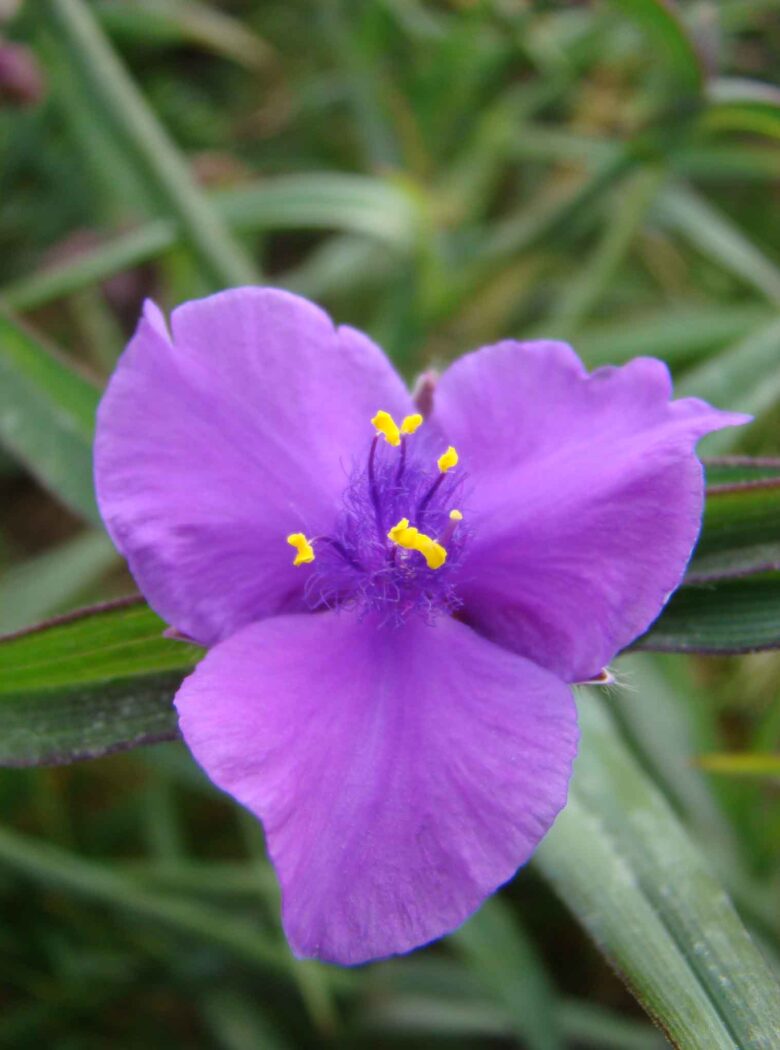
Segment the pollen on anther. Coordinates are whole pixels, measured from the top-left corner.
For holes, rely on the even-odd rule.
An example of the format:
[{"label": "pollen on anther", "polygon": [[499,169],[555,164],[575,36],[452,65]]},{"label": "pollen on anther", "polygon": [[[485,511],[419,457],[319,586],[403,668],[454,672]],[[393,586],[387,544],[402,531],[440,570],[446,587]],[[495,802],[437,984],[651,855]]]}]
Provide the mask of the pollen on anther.
[{"label": "pollen on anther", "polygon": [[388,443],[393,446],[399,446],[401,442],[401,431],[390,413],[380,409],[376,414],[371,421],[378,434],[382,435]]},{"label": "pollen on anther", "polygon": [[287,543],[296,550],[296,555],[293,562],[294,566],[310,563],[315,560],[315,553],[312,544],[303,533],[298,532],[288,535],[286,539]]},{"label": "pollen on anther", "polygon": [[418,413],[404,417],[400,429],[401,433],[410,435],[415,433],[418,428],[423,424],[423,416]]},{"label": "pollen on anther", "polygon": [[459,458],[457,452],[453,446],[449,446],[445,452],[438,458],[437,463],[438,469],[442,474],[446,473],[457,465]]},{"label": "pollen on anther", "polygon": [[449,513],[449,519],[452,521],[459,521],[463,520],[463,515],[461,511],[457,509],[452,509]]}]

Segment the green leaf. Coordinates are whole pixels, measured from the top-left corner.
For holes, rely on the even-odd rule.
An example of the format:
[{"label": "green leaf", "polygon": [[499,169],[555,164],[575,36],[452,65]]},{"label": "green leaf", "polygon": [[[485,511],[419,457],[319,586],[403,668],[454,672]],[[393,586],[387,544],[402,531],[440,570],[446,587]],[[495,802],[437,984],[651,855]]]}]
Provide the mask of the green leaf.
[{"label": "green leaf", "polygon": [[672,810],[626,748],[601,700],[591,691],[584,691],[580,707],[583,738],[567,805],[537,852],[534,862],[624,978],[634,994],[675,1045],[693,1050],[773,1050],[780,1027],[780,989],[769,967],[749,937],[721,886],[709,871]]},{"label": "green leaf", "polygon": [[708,491],[703,521],[702,533],[685,577],[685,584],[699,583],[780,569],[780,479],[741,482],[711,487]]},{"label": "green leaf", "polygon": [[688,94],[697,95],[701,92],[704,78],[702,63],[692,35],[688,30],[675,3],[670,0],[612,0],[612,5],[632,20],[647,34],[653,55],[659,61],[665,62],[679,89]]},{"label": "green leaf", "polygon": [[119,555],[105,532],[94,530],[86,530],[59,545],[9,567],[0,578],[0,633],[16,631],[70,606],[80,598],[86,598],[85,592],[111,568],[118,564]]},{"label": "green leaf", "polygon": [[714,654],[743,653],[780,647],[780,572],[771,572],[742,579],[730,579],[694,586],[683,586],[673,595],[660,617],[645,635],[635,644],[635,648],[657,651],[710,653]]},{"label": "green leaf", "polygon": [[91,451],[95,412],[99,397],[99,390],[71,365],[43,344],[28,330],[0,313],[0,442],[48,488],[74,511],[95,524],[100,524],[93,491]]},{"label": "green leaf", "polygon": [[485,990],[507,1014],[513,1031],[528,1050],[563,1050],[564,1043],[557,1016],[554,990],[533,945],[518,925],[512,914],[498,898],[490,899],[449,941],[471,966]]},{"label": "green leaf", "polygon": [[762,293],[771,303],[780,304],[780,268],[748,238],[740,227],[690,187],[680,183],[668,186],[659,198],[657,210],[662,221],[673,228],[702,254]]},{"label": "green leaf", "polygon": [[719,305],[708,303],[702,306],[665,306],[662,310],[644,311],[619,320],[591,324],[578,333],[575,346],[590,368],[605,364],[617,364],[642,355],[658,356],[670,365],[675,366],[706,357],[713,351],[747,336],[769,322],[772,317],[771,308],[760,304]]},{"label": "green leaf", "polygon": [[191,669],[203,653],[199,648],[163,637],[164,623],[139,599],[128,599],[61,617],[33,629],[0,639],[0,764],[13,766],[63,763],[163,739],[172,739],[176,733],[172,698],[185,673]]},{"label": "green leaf", "polygon": [[240,21],[207,4],[193,0],[103,0],[96,6],[96,14],[103,27],[114,37],[122,35],[133,41],[140,40],[146,48],[152,43],[195,45],[238,62],[252,69],[261,69],[267,66],[273,55],[272,49],[264,40]]},{"label": "green leaf", "polygon": [[751,776],[780,778],[780,754],[753,752],[730,752],[726,753],[714,753],[702,755],[697,758],[697,765],[708,772],[722,774],[730,776]]},{"label": "green leaf", "polygon": [[776,86],[741,78],[717,78],[708,83],[706,93],[709,104],[704,120],[704,128],[762,134],[774,138],[780,138],[780,90]]},{"label": "green leaf", "polygon": [[89,7],[81,0],[45,0],[43,4],[54,29],[59,33],[75,67],[110,117],[127,150],[128,159],[136,165],[153,191],[179,223],[203,270],[217,287],[251,283],[257,278],[255,268],[242,247],[232,236],[194,180],[186,162],[148,105],[96,23]]},{"label": "green leaf", "polygon": [[[342,230],[369,236],[388,246],[395,252],[408,255],[413,250],[420,222],[420,203],[413,193],[387,179],[333,173],[281,176],[216,193],[208,199],[222,221],[238,231],[252,233],[271,230],[302,229]],[[16,280],[2,289],[0,299],[4,305],[18,311],[31,310],[157,257],[174,247],[181,238],[181,231],[174,220],[160,218],[84,252],[71,260]],[[384,258],[386,253],[380,248],[377,252]]]},{"label": "green leaf", "polygon": [[120,913],[128,913],[136,921],[140,919],[220,949],[256,969],[277,974],[289,974],[298,965],[285,947],[246,917],[238,918],[223,909],[211,907],[173,892],[155,892],[122,872],[77,856],[55,846],[2,827],[0,831],[0,867],[18,872],[36,883],[104,904]]},{"label": "green leaf", "polygon": [[715,486],[732,485],[742,482],[752,482],[775,479],[780,481],[780,458],[772,457],[755,457],[736,455],[717,457],[704,457],[703,461],[706,469],[707,486],[709,490]]}]

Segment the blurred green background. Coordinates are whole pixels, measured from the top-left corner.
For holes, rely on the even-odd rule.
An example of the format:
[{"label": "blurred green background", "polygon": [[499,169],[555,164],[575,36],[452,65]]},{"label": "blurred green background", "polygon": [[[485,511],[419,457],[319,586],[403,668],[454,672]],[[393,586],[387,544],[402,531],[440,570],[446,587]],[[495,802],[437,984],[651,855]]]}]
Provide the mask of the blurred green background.
[{"label": "blurred green background", "polygon": [[[0,631],[11,631],[77,605],[132,592],[132,582],[98,525],[90,488],[88,436],[18,379],[13,338],[1,326],[11,314],[54,347],[97,388],[110,371],[148,294],[166,307],[231,284],[260,280],[301,292],[377,338],[408,377],[500,336],[568,338],[591,367],[652,353],[671,364],[679,391],[758,415],[753,427],[710,438],[709,453],[778,454],[780,369],[780,88],[780,2],[773,0],[680,3],[606,2],[530,3],[519,0],[93,0],[0,1]],[[179,744],[165,744],[70,767],[1,771],[0,890],[0,1046],[69,1048],[399,1046],[653,1049],[666,1044],[532,866],[457,935],[408,958],[349,972],[291,960],[279,930],[277,894],[257,826],[212,789]],[[629,743],[704,849],[771,957],[780,951],[779,659],[772,652],[743,657],[629,656],[611,700]]]}]

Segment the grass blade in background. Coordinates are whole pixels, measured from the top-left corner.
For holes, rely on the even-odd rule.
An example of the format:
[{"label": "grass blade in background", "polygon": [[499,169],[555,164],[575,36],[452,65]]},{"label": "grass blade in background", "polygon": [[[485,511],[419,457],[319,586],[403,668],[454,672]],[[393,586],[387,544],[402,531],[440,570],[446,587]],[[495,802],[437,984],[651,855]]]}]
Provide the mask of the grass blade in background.
[{"label": "grass blade in background", "polygon": [[583,691],[580,708],[583,737],[568,804],[537,853],[535,863],[626,980],[635,995],[676,1045],[691,1050],[773,1050],[780,1027],[780,987],[761,954],[752,942],[720,885],[711,874],[664,799],[625,748],[602,700],[592,691]]},{"label": "grass blade in background", "polygon": [[647,35],[650,47],[659,60],[664,62],[669,72],[671,81],[676,85],[678,92],[684,95],[697,96],[702,90],[704,74],[701,60],[692,35],[687,29],[678,6],[673,0],[612,0],[613,6],[637,24]]},{"label": "grass blade in background", "polygon": [[780,90],[776,86],[742,78],[719,78],[710,82],[706,88],[709,105],[705,119],[705,126],[714,130],[723,130],[759,133],[773,138],[780,138]]},{"label": "grass blade in background", "polygon": [[214,6],[195,0],[100,0],[94,9],[101,24],[109,34],[115,37],[124,36],[131,42],[138,40],[147,45],[152,41],[168,44],[194,45],[233,60],[253,70],[262,70],[273,60],[274,54],[269,44],[241,22]]},{"label": "grass blade in background", "polygon": [[100,524],[93,490],[91,449],[95,412],[100,392],[90,381],[45,346],[28,330],[0,313],[0,441],[12,455],[25,465],[36,478],[75,512],[90,522]]},{"label": "grass blade in background", "polygon": [[108,569],[117,565],[120,557],[104,531],[87,530],[53,548],[13,565],[0,576],[0,635],[21,629],[72,605],[106,573]]},{"label": "grass blade in background", "polygon": [[704,255],[760,292],[775,305],[780,304],[780,268],[731,220],[689,186],[680,183],[668,187],[657,203],[660,218]]},{"label": "grass blade in background", "polygon": [[233,238],[195,182],[185,161],[158,121],[108,43],[83,0],[43,0],[43,5],[70,51],[73,63],[79,69],[111,116],[118,134],[122,136],[130,153],[169,212],[176,217],[201,266],[217,287],[251,283],[256,279],[255,269],[244,250]]},{"label": "grass blade in background", "polygon": [[[351,232],[377,239],[377,253],[387,248],[403,256],[411,254],[417,237],[420,203],[410,192],[387,179],[332,173],[275,177],[217,192],[209,196],[209,201],[223,222],[235,230],[248,233],[282,230],[327,230]],[[22,278],[0,289],[0,300],[6,307],[19,311],[31,310],[74,293],[87,286],[154,259],[176,246],[181,241],[181,231],[174,220],[159,218],[129,232],[120,234],[69,261]]]}]

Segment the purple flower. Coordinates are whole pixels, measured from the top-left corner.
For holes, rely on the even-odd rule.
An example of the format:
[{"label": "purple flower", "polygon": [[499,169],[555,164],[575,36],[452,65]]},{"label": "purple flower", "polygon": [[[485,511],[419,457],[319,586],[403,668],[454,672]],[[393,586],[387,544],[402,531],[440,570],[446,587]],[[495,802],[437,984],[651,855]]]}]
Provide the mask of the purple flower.
[{"label": "purple flower", "polygon": [[690,398],[670,403],[670,377],[662,362],[646,358],[588,375],[572,349],[557,342],[502,342],[463,357],[442,374],[425,420],[386,358],[366,336],[348,327],[335,328],[320,308],[286,292],[246,287],[185,304],[172,313],[172,335],[158,309],[150,302],[100,407],[96,448],[97,493],[107,527],[151,605],[178,631],[212,648],[175,697],[184,739],[211,779],[261,819],[282,887],[284,928],[296,954],[351,964],[410,950],[455,928],[528,859],[564,804],[578,736],[571,684],[596,677],[614,655],[649,626],[679,582],[699,530],[703,498],[702,469],[693,447],[702,434],[747,420]]}]

